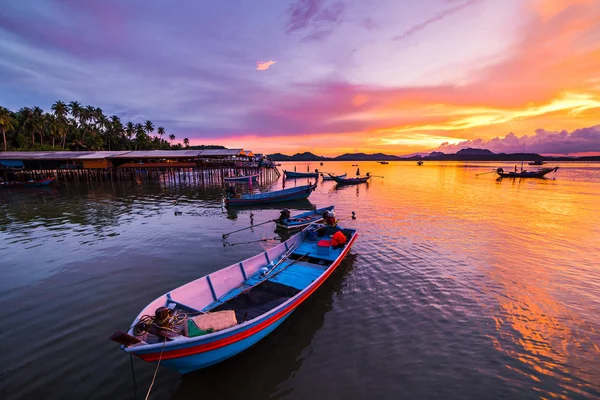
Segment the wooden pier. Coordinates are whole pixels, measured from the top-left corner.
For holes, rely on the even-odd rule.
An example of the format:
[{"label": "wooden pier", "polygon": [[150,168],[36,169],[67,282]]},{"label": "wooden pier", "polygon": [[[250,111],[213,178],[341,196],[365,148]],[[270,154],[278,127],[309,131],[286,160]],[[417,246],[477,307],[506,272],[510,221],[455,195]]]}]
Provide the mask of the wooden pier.
[{"label": "wooden pier", "polygon": [[102,182],[106,181],[157,182],[180,184],[209,186],[224,185],[224,178],[228,176],[259,174],[258,183],[268,183],[280,178],[280,172],[268,160],[249,155],[247,151],[232,149],[217,150],[144,151],[98,152],[0,152],[0,175],[6,180],[26,181],[54,177],[60,182]]}]

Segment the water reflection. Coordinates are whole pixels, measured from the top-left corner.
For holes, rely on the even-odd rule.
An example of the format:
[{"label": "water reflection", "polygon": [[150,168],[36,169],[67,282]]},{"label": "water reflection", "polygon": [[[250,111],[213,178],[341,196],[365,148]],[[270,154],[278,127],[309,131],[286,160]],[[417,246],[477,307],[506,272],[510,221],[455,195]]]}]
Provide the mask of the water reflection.
[{"label": "water reflection", "polygon": [[315,335],[323,326],[326,314],[332,310],[335,297],[341,293],[344,280],[351,274],[357,257],[350,253],[338,268],[316,292],[299,306],[291,316],[268,336],[251,348],[228,360],[209,368],[184,375],[180,385],[173,395],[173,399],[187,399],[196,398],[199,392],[204,397],[235,399],[248,397],[260,399],[285,397],[286,393],[278,391],[280,384],[284,382],[298,370],[307,356],[305,349],[308,348]]}]

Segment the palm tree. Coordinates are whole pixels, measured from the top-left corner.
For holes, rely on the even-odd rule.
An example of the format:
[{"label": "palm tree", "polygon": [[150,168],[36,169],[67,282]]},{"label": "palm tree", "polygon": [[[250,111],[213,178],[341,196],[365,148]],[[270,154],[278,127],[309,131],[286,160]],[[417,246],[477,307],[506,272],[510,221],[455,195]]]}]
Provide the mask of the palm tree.
[{"label": "palm tree", "polygon": [[140,124],[139,123],[135,125],[135,131],[136,135],[135,142],[135,150],[138,150],[138,146],[143,146],[146,142],[147,138],[144,127]]},{"label": "palm tree", "polygon": [[171,141],[171,145],[172,147],[172,143],[175,139],[177,137],[173,134],[169,134],[169,140]]},{"label": "palm tree", "polygon": [[161,126],[157,128],[157,132],[161,139],[162,139],[162,137],[165,133],[165,128]]},{"label": "palm tree", "polygon": [[189,147],[189,140],[188,138],[184,138],[183,141],[184,144],[186,148]]},{"label": "palm tree", "polygon": [[43,145],[44,127],[45,123],[44,118],[44,114],[43,110],[39,107],[35,106],[32,111],[33,111],[34,121],[34,128],[38,133],[40,137],[40,145]]},{"label": "palm tree", "polygon": [[[57,132],[64,135],[62,138],[62,146],[64,150],[66,138],[66,129],[64,129],[64,125],[66,122],[66,115],[68,111],[68,107],[64,102],[60,101],[56,101],[51,108],[54,112],[55,117],[56,115]],[[53,145],[54,148],[54,142]]]},{"label": "palm tree", "polygon": [[34,130],[34,121],[35,117],[34,117],[32,109],[28,107],[23,107],[18,111],[19,117],[21,121],[21,131],[25,134],[31,134],[32,140],[32,147],[35,143]]},{"label": "palm tree", "polygon": [[5,108],[0,106],[0,129],[2,133],[4,146],[4,151],[7,151],[6,130],[10,130],[14,128],[13,122],[14,122],[13,118],[10,111]]},{"label": "palm tree", "polygon": [[149,120],[147,120],[144,125],[145,129],[147,135],[149,135],[154,131],[154,127],[152,122]]}]

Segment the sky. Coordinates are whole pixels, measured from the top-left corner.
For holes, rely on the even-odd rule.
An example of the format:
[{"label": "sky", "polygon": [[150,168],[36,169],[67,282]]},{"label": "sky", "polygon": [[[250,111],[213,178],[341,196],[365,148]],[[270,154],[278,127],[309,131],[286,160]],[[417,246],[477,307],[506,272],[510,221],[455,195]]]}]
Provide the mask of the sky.
[{"label": "sky", "polygon": [[398,155],[479,147],[498,152],[525,151],[546,154],[600,154],[600,0],[275,0],[179,1],[106,0],[4,0],[0,12],[0,104],[12,110],[37,104],[47,111],[56,99],[94,105],[126,121],[141,122],[150,119],[181,140],[187,136],[192,144],[217,144],[267,153],[292,153],[308,151],[329,156],[350,152],[383,153]]}]

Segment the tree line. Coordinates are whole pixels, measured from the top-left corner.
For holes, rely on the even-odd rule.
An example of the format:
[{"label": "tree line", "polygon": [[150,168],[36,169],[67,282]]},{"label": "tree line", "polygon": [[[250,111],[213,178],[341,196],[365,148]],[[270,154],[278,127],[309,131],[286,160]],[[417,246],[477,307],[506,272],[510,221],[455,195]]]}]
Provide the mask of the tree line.
[{"label": "tree line", "polygon": [[164,127],[160,126],[155,129],[153,122],[149,120],[144,123],[122,122],[118,116],[114,115],[107,117],[100,108],[88,105],[83,107],[77,100],[67,103],[57,100],[51,107],[52,111],[46,113],[39,107],[24,107],[14,112],[0,105],[0,132],[3,142],[3,150],[73,150],[77,151],[84,150],[92,151],[109,150],[161,150],[189,148],[189,138],[183,138],[183,144],[174,142],[176,138],[174,134],[167,134]]}]

